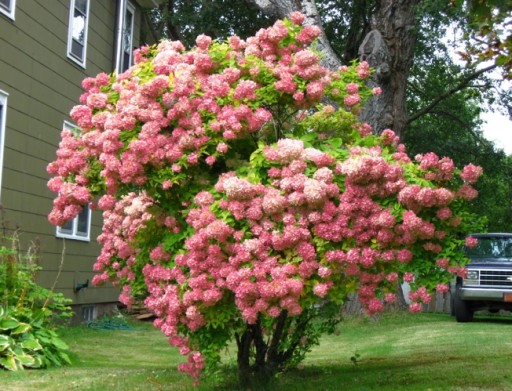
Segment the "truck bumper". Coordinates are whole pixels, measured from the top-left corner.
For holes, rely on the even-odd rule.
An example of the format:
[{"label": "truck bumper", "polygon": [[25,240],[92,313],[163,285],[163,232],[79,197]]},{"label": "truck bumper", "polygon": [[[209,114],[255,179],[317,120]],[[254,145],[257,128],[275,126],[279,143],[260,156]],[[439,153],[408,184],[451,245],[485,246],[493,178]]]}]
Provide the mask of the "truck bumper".
[{"label": "truck bumper", "polygon": [[460,287],[459,290],[459,295],[461,299],[466,300],[480,300],[504,302],[510,302],[510,298],[512,298],[512,291],[509,289],[489,289],[466,287]]}]

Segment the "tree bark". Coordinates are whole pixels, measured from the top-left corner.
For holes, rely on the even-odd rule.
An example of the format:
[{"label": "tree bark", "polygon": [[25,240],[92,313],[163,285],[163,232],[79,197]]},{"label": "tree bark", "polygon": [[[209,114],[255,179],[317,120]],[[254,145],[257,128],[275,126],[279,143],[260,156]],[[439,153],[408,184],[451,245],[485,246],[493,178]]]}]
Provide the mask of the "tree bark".
[{"label": "tree bark", "polygon": [[373,97],[364,107],[360,119],[365,122],[373,126],[374,133],[379,134],[386,128],[393,128],[394,122],[393,108],[392,103],[394,99],[393,90],[391,87],[391,56],[386,43],[382,35],[378,30],[374,29],[367,34],[359,48],[359,58],[368,62],[375,70],[369,83],[369,87],[380,87],[382,91],[381,95]]},{"label": "tree bark", "polygon": [[251,371],[250,364],[250,358],[252,339],[252,332],[248,327],[241,336],[236,335],[237,349],[237,356],[238,378],[240,386],[244,389],[250,389],[252,381]]},{"label": "tree bark", "polygon": [[414,56],[414,51],[416,40],[414,31],[415,27],[415,9],[420,0],[380,0],[372,19],[372,30],[365,38],[360,48],[361,59],[368,61],[372,67],[376,69],[373,82],[380,85],[383,91],[381,95],[373,99],[363,112],[361,119],[373,126],[375,132],[379,134],[386,128],[391,128],[399,137],[403,134],[408,118],[406,107],[406,95],[407,80]]}]

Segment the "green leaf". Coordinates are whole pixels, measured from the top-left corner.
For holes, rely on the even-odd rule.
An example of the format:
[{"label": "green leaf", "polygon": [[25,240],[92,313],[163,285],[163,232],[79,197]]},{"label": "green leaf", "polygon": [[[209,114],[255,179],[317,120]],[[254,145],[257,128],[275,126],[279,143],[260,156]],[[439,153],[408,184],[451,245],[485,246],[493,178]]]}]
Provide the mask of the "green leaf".
[{"label": "green leaf", "polygon": [[59,338],[58,337],[54,337],[50,339],[52,343],[57,349],[62,350],[66,350],[69,348],[67,344]]},{"label": "green leaf", "polygon": [[37,339],[43,343],[44,345],[49,344],[51,343],[51,339],[50,337],[38,334]]},{"label": "green leaf", "polygon": [[35,358],[30,355],[26,354],[21,354],[23,355],[18,355],[16,356],[16,360],[24,366],[28,366],[30,367],[34,365],[35,363]]},{"label": "green leaf", "polygon": [[6,335],[0,334],[0,351],[2,351],[4,350],[13,344],[14,342],[12,338]]},{"label": "green leaf", "polygon": [[24,369],[21,367],[22,368],[18,368],[18,366],[14,357],[14,355],[8,355],[8,356],[0,358],[0,366],[2,366],[8,370],[13,371],[15,371],[19,369]]},{"label": "green leaf", "polygon": [[28,339],[21,342],[21,346],[25,349],[32,350],[39,350],[43,349],[43,348],[37,339]]},{"label": "green leaf", "polygon": [[1,320],[0,321],[0,330],[10,330],[14,329],[19,326],[20,322],[16,320],[16,319],[12,317],[8,317]]},{"label": "green leaf", "polygon": [[20,323],[16,328],[11,331],[11,335],[20,334],[26,333],[28,331],[33,327],[29,324],[25,323]]},{"label": "green leaf", "polygon": [[64,352],[60,352],[59,354],[62,360],[66,362],[67,364],[71,364],[71,360],[68,355]]},{"label": "green leaf", "polygon": [[40,368],[44,366],[44,357],[39,355],[34,357],[34,365],[33,363],[32,368]]}]

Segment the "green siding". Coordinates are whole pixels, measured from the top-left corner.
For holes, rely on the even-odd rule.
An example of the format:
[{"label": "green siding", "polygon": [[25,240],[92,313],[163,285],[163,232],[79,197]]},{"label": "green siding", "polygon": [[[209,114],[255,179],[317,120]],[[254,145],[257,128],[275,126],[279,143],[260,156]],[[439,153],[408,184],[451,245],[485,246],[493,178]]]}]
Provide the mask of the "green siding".
[{"label": "green siding", "polygon": [[[112,71],[114,62],[116,0],[91,0],[89,16],[86,68],[81,67],[67,57],[67,43],[69,8],[69,0],[18,0],[14,21],[0,15],[0,88],[9,94],[8,102],[2,179],[1,198],[5,219],[11,229],[20,228],[19,235],[23,247],[27,248],[31,242],[38,242],[43,270],[38,275],[38,280],[47,287],[55,285],[58,291],[73,299],[75,304],[102,303],[117,301],[118,290],[111,286],[101,287],[90,287],[77,293],[72,290],[75,285],[95,276],[92,267],[101,249],[94,239],[100,232],[101,212],[92,212],[91,242],[60,239],[55,236],[56,229],[46,220],[55,195],[45,187],[49,177],[46,171],[47,164],[54,160],[64,120],[69,120],[69,111],[76,104],[82,91],[81,82],[85,77]],[[140,24],[140,10],[135,14],[134,43],[138,43]],[[61,266],[62,253],[65,242],[64,261]],[[54,283],[60,269],[59,280]]]}]

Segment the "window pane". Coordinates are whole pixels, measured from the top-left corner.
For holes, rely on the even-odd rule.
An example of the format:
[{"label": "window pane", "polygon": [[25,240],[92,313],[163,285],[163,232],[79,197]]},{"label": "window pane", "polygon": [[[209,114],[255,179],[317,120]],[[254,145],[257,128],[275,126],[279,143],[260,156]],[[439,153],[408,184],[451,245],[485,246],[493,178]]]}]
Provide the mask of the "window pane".
[{"label": "window pane", "polygon": [[130,32],[126,31],[124,32],[123,45],[123,50],[125,53],[129,53],[131,50],[132,45],[131,40],[132,37]]},{"label": "window pane", "polygon": [[58,228],[61,233],[68,234],[72,234],[73,232],[73,220],[70,221],[64,225]]},{"label": "window pane", "polygon": [[75,0],[75,9],[81,11],[81,13],[85,15],[87,10],[87,4],[88,0]]},{"label": "window pane", "polygon": [[503,237],[496,236],[498,237],[479,237],[477,246],[473,248],[466,248],[466,253],[469,257],[474,258],[508,258],[512,257],[512,239]]},{"label": "window pane", "polygon": [[88,206],[84,206],[82,211],[77,217],[77,229],[76,234],[80,236],[87,236],[88,234],[88,228],[89,212],[89,208]]},{"label": "window pane", "polygon": [[123,72],[127,70],[130,66],[130,56],[129,54],[125,52],[122,56],[123,60],[122,63],[122,67],[121,71]]},{"label": "window pane", "polygon": [[4,9],[9,12],[11,11],[11,0],[0,0],[0,8]]},{"label": "window pane", "polygon": [[78,58],[81,59],[83,58],[83,45],[82,45],[78,42],[74,40],[72,40],[72,44],[71,53]]},{"label": "window pane", "polygon": [[133,19],[133,15],[131,11],[127,10],[125,17],[124,35],[125,37],[125,50],[131,46],[132,32]]},{"label": "window pane", "polygon": [[128,69],[131,65],[132,40],[133,36],[132,27],[133,29],[133,14],[131,10],[127,9],[126,11],[124,23],[123,36],[122,70],[120,70],[124,71]]},{"label": "window pane", "polygon": [[83,44],[84,43],[85,33],[86,20],[85,15],[82,14],[75,10],[73,21],[73,25],[72,34],[73,39]]}]

